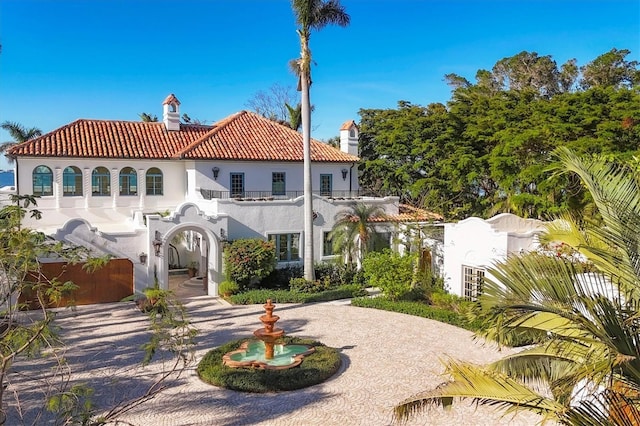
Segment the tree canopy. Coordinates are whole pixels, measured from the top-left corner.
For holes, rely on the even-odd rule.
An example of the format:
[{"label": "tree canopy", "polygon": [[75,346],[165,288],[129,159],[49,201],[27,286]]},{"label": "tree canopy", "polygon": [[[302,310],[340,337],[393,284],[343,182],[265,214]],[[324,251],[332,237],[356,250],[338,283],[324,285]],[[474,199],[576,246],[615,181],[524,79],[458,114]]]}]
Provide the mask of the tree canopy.
[{"label": "tree canopy", "polygon": [[452,96],[446,105],[438,103],[422,106],[399,100],[397,109],[360,109],[360,126],[361,186],[369,192],[399,195],[404,202],[440,213],[449,220],[473,216],[486,217],[503,212],[544,219],[567,209],[583,209],[590,204],[589,196],[573,176],[550,175],[549,170],[552,150],[564,146],[579,154],[600,154],[619,159],[628,159],[638,154],[640,139],[640,74],[637,61],[627,61],[628,50],[615,48],[581,67],[573,58],[560,66],[549,56],[541,56],[534,52],[524,52],[498,61],[491,70],[478,70],[475,83],[455,74],[447,74],[444,79],[452,88]]}]

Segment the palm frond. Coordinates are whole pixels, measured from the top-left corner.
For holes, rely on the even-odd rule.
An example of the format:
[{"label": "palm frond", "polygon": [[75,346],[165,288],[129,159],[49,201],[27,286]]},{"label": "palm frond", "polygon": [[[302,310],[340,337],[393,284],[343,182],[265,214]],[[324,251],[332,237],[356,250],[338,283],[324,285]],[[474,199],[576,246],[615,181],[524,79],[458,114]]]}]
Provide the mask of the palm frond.
[{"label": "palm frond", "polygon": [[452,377],[452,381],[446,383],[431,391],[421,393],[407,399],[394,408],[394,419],[402,421],[418,413],[437,407],[449,407],[455,399],[469,399],[479,404],[487,405],[506,410],[504,415],[514,413],[521,410],[533,412],[540,415],[549,420],[556,419],[558,413],[562,412],[563,408],[560,404],[536,392],[507,376],[498,372],[485,369],[470,364],[451,362],[447,366],[447,373]]}]

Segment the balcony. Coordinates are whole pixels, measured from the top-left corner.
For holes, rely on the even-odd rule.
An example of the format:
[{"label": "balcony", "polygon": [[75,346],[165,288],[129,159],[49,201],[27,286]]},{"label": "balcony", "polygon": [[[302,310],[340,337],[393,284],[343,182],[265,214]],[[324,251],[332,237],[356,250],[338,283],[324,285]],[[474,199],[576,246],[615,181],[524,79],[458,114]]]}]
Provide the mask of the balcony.
[{"label": "balcony", "polygon": [[[261,201],[288,200],[303,196],[304,191],[286,191],[283,193],[274,193],[271,191],[245,191],[241,193],[232,193],[229,191],[223,191],[200,188],[200,193],[203,198],[207,200],[218,199],[232,199],[240,201]],[[367,196],[376,196],[372,194],[366,194],[362,191],[313,191],[314,195],[330,199],[358,199]]]}]

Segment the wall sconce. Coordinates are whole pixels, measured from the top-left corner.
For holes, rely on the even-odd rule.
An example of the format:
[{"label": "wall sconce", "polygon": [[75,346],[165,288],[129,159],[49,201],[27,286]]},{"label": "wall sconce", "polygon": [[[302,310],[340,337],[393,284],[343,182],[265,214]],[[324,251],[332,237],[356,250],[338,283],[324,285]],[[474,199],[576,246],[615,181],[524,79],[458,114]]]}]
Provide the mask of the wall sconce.
[{"label": "wall sconce", "polygon": [[160,252],[162,245],[162,241],[157,238],[152,241],[152,243],[155,251],[155,255],[157,258],[160,254]]},{"label": "wall sconce", "polygon": [[148,255],[144,252],[141,252],[139,255],[140,263],[145,264],[146,264],[147,259]]},{"label": "wall sconce", "polygon": [[342,175],[343,179],[343,180],[347,180],[346,179],[348,173],[348,170],[345,168],[341,170]]},{"label": "wall sconce", "polygon": [[218,181],[217,180],[219,173],[220,169],[217,167],[213,167],[212,170],[214,180]]}]

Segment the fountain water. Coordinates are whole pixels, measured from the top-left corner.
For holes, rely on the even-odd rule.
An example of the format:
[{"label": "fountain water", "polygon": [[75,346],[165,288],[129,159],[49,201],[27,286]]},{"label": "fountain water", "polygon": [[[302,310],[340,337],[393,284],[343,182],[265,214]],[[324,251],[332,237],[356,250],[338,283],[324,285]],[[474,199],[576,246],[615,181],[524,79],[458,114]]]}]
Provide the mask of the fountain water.
[{"label": "fountain water", "polygon": [[223,356],[223,363],[232,368],[247,367],[270,369],[285,369],[294,367],[300,364],[305,356],[314,352],[315,350],[312,346],[306,345],[293,345],[277,344],[277,342],[284,334],[284,330],[275,327],[275,323],[280,319],[278,315],[273,315],[273,311],[275,307],[270,298],[264,306],[266,314],[259,317],[264,326],[262,329],[254,330],[254,335],[258,340],[244,342],[239,349],[228,353]]}]

